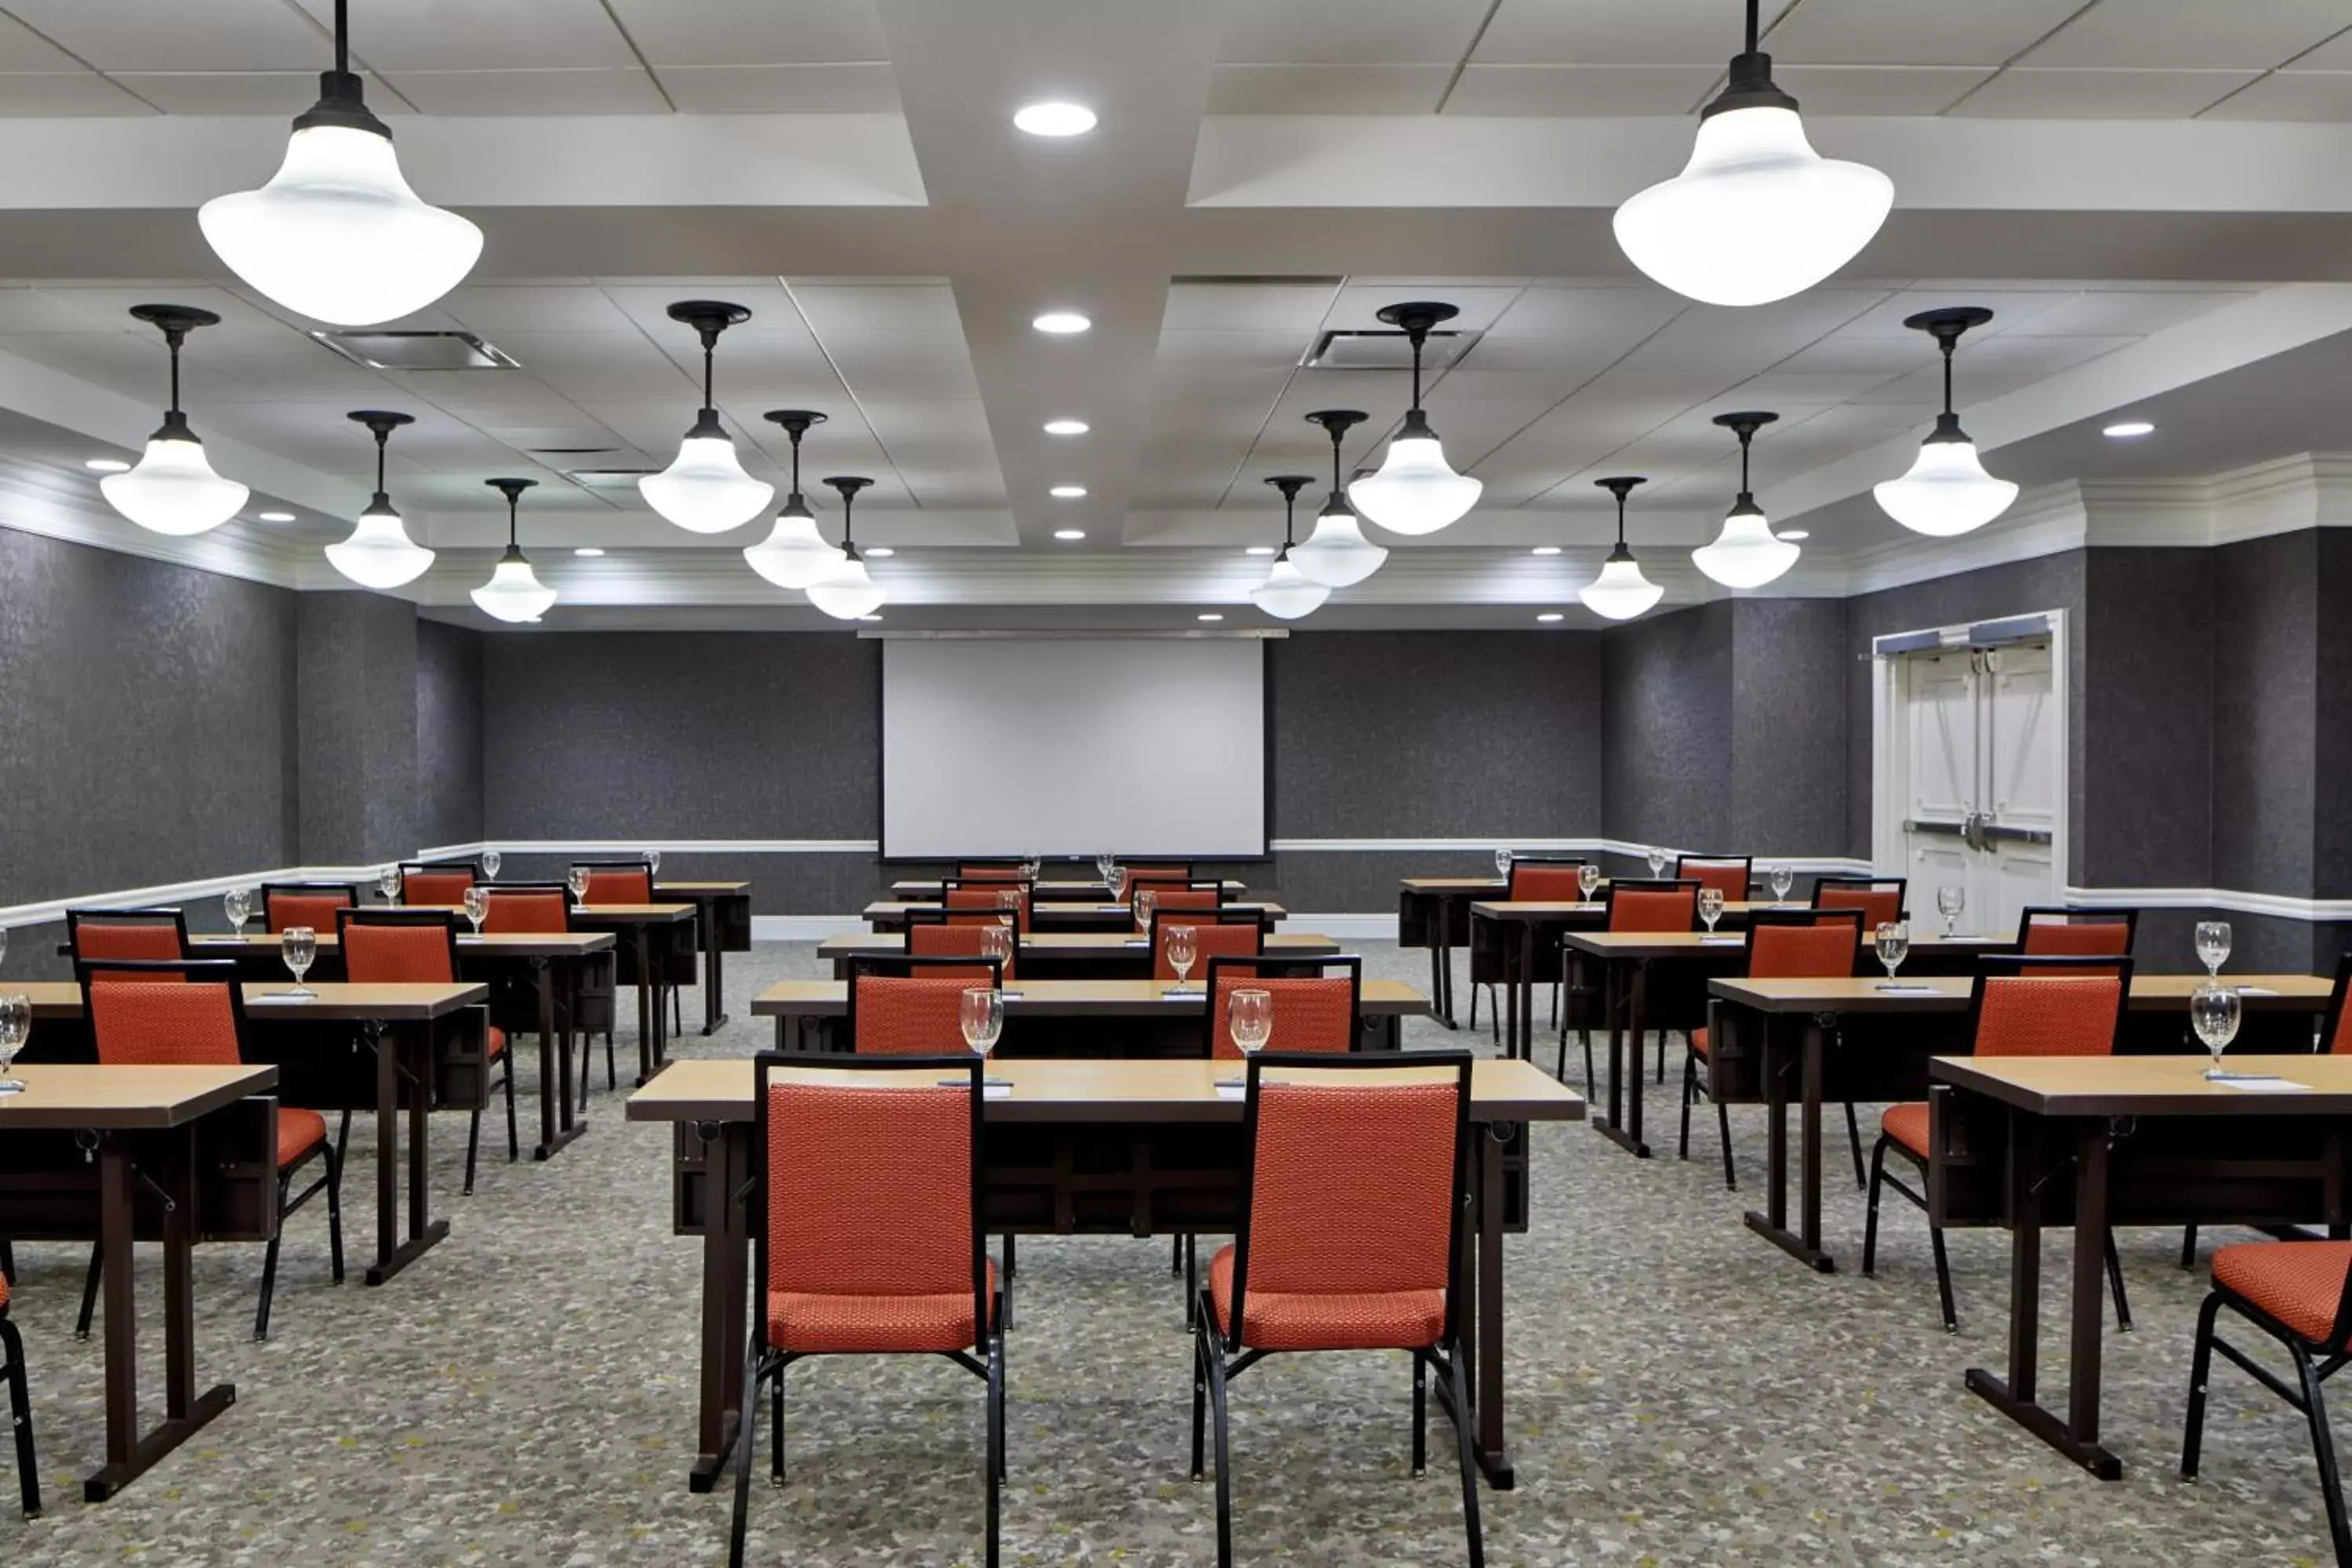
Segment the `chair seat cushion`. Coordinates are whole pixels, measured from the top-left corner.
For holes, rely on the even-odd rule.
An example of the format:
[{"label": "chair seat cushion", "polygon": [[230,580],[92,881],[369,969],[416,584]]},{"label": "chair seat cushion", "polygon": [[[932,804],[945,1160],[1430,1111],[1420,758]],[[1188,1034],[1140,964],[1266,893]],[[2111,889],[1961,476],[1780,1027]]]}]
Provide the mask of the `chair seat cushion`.
[{"label": "chair seat cushion", "polygon": [[[1435,1345],[1444,1333],[1445,1297],[1443,1289],[1333,1293],[1273,1292],[1252,1288],[1247,1296],[1242,1343],[1248,1348],[1281,1351],[1413,1349]],[[1214,1255],[1210,1268],[1209,1285],[1217,1331],[1228,1336],[1237,1248],[1230,1244]]]},{"label": "chair seat cushion", "polygon": [[1690,1031],[1689,1037],[1691,1047],[1696,1055],[1702,1058],[1706,1058],[1709,1055],[1710,1049],[1708,1031],[1704,1026]]},{"label": "chair seat cushion", "polygon": [[326,1120],[317,1111],[297,1108],[280,1107],[278,1112],[277,1130],[277,1163],[281,1171],[294,1164],[327,1141]]},{"label": "chair seat cushion", "polygon": [[2333,1332],[2348,1267],[2352,1267],[2352,1242],[2284,1242],[2267,1241],[2222,1247],[2212,1258],[2212,1279],[2215,1286],[2233,1291],[2312,1343],[2326,1343]]},{"label": "chair seat cushion", "polygon": [[0,1274],[0,1311],[5,1311],[8,1305],[10,1298],[10,1289],[9,1283],[5,1274]]},{"label": "chair seat cushion", "polygon": [[[922,1295],[845,1295],[771,1289],[769,1293],[768,1342],[771,1346],[793,1352],[833,1353],[943,1352],[971,1348],[974,1343],[972,1300],[970,1290]],[[993,1259],[988,1263],[988,1293],[992,1312],[998,1288]]]},{"label": "chair seat cushion", "polygon": [[504,1054],[508,1047],[508,1037],[502,1029],[495,1026],[488,1027],[487,1060],[495,1061]]},{"label": "chair seat cushion", "polygon": [[1882,1131],[1889,1139],[1924,1162],[1931,1154],[1929,1107],[1927,1102],[1904,1102],[1888,1106],[1882,1117]]}]

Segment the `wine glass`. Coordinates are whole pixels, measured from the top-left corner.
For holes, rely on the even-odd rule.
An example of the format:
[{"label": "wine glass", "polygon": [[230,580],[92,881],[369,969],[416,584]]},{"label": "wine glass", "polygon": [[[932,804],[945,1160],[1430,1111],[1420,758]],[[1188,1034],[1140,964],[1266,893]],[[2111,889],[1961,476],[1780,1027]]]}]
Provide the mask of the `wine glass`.
[{"label": "wine glass", "polygon": [[1001,1037],[1004,1019],[1003,992],[993,987],[979,986],[965,989],[961,994],[960,1007],[960,1026],[967,1047],[984,1060]]},{"label": "wine glass", "polygon": [[0,994],[0,1097],[24,1092],[26,1086],[22,1081],[5,1078],[15,1058],[28,1037],[32,1014],[29,996],[21,993]]},{"label": "wine glass", "polygon": [[1776,904],[1785,902],[1793,880],[1793,868],[1783,862],[1770,867],[1768,873],[1768,882]]},{"label": "wine glass", "polygon": [[376,883],[380,892],[388,905],[398,905],[402,881],[400,868],[396,865],[388,865],[380,871],[376,879]]},{"label": "wine glass", "polygon": [[1715,934],[1717,923],[1724,911],[1725,900],[1722,889],[1713,886],[1702,887],[1697,896],[1697,910],[1710,936]]},{"label": "wine glass", "polygon": [[1151,930],[1157,895],[1155,889],[1146,889],[1137,893],[1134,912],[1139,930],[1148,936]]},{"label": "wine glass", "polygon": [[1107,853],[1096,856],[1096,863],[1099,879],[1106,888],[1109,885],[1116,857]]},{"label": "wine glass", "polygon": [[2229,1077],[2221,1067],[2222,1053],[2239,1030],[2243,1001],[2234,987],[2225,987],[2210,979],[2198,987],[2190,998],[2190,1013],[2193,1028],[2209,1051],[2212,1064],[2205,1075],[2210,1080]]},{"label": "wine glass", "polygon": [[1948,939],[1956,934],[1958,918],[1966,910],[1966,889],[1958,883],[1948,883],[1937,888],[1936,898],[1937,907],[1945,922],[1944,935]]},{"label": "wine glass", "polygon": [[660,868],[661,852],[656,848],[648,848],[643,853],[651,875],[657,877]]},{"label": "wine glass", "polygon": [[1907,953],[1910,938],[1907,921],[1881,922],[1874,929],[1875,953],[1885,968],[1889,983],[1893,981],[1900,964]]},{"label": "wine glass", "polygon": [[567,885],[575,901],[575,907],[584,909],[590,877],[588,868],[574,865],[570,870],[567,879]]},{"label": "wine glass", "polygon": [[1017,888],[1003,888],[996,893],[996,902],[998,909],[1017,913],[1023,906],[1023,892]]},{"label": "wine glass", "polygon": [[2219,969],[2231,954],[2232,943],[2232,930],[2229,921],[2207,921],[2196,923],[2194,933],[2195,950],[2208,969],[2210,978],[2218,978]]},{"label": "wine glass", "polygon": [[241,938],[244,925],[249,921],[252,911],[252,895],[250,889],[243,887],[229,889],[224,895],[223,903],[225,915],[231,922],[236,934]]},{"label": "wine glass", "polygon": [[1171,927],[1166,933],[1166,952],[1170,963],[1175,972],[1178,990],[1182,988],[1197,952],[1196,928],[1185,925]]},{"label": "wine glass", "polygon": [[313,963],[316,953],[316,932],[312,927],[288,926],[281,933],[281,953],[285,963],[294,976],[295,984],[289,995],[308,997],[316,994],[303,984],[305,975]]},{"label": "wine glass", "polygon": [[1666,860],[1666,853],[1663,848],[1653,846],[1646,851],[1646,860],[1650,874],[1653,879],[1660,877]]},{"label": "wine glass", "polygon": [[1273,1025],[1273,994],[1262,988],[1243,988],[1232,992],[1228,1001],[1228,1026],[1234,1046],[1245,1058],[1252,1057],[1269,1041]]},{"label": "wine glass", "polygon": [[1106,882],[1113,902],[1124,902],[1129,877],[1128,869],[1122,866],[1114,866]]},{"label": "wine glass", "polygon": [[473,926],[473,934],[479,938],[488,911],[487,890],[479,885],[469,885],[464,891],[462,898],[463,911]]},{"label": "wine glass", "polygon": [[1494,853],[1494,864],[1498,877],[1507,879],[1513,859],[1513,852],[1507,847],[1497,847]]},{"label": "wine glass", "polygon": [[480,862],[486,879],[497,880],[502,863],[502,855],[497,848],[485,849],[480,857]]},{"label": "wine glass", "polygon": [[1009,922],[999,921],[987,924],[982,928],[980,939],[982,956],[1009,966],[1012,961],[1013,946],[1013,929]]},{"label": "wine glass", "polygon": [[1601,870],[1596,863],[1586,861],[1578,866],[1577,879],[1583,900],[1591,903],[1601,879]]}]

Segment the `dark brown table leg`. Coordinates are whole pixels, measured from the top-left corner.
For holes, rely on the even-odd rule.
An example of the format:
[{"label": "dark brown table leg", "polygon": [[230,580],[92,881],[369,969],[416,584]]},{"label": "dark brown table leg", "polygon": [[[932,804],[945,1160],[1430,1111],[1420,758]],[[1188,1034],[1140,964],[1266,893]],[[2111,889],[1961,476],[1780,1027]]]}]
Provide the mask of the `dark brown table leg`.
[{"label": "dark brown table leg", "polygon": [[1600,959],[1603,1010],[1607,1022],[1610,1076],[1607,1118],[1595,1125],[1613,1141],[1622,1142],[1622,1089],[1623,1079],[1622,1020],[1619,1010],[1618,966],[1613,960]]},{"label": "dark brown table leg", "polygon": [[551,959],[534,960],[539,1004],[538,1037],[541,1138],[532,1153],[535,1161],[548,1160],[584,1130],[573,1117],[569,1050],[559,1040],[556,1027],[555,964]]},{"label": "dark brown table leg", "polygon": [[[427,1154],[431,1087],[431,1026],[405,1024],[383,1028],[378,1037],[378,1255],[363,1277],[370,1287],[383,1284],[447,1236],[448,1222],[429,1218]],[[408,1067],[411,1090],[408,1110],[408,1207],[405,1240],[401,1239],[398,1169],[400,1137],[400,1083],[404,1063]]]},{"label": "dark brown table leg", "polygon": [[713,898],[702,901],[698,908],[698,918],[700,923],[704,961],[705,1019],[701,1033],[706,1037],[712,1035],[729,1020],[723,1009],[723,948],[717,914],[719,900]]},{"label": "dark brown table leg", "polygon": [[668,987],[666,978],[667,959],[674,942],[676,927],[664,927],[657,943],[648,932],[648,952],[658,950],[662,966],[654,972],[651,985],[654,1068],[656,1072],[667,1064],[667,1047],[668,1033]]},{"label": "dark brown table leg", "polygon": [[641,922],[634,928],[633,940],[638,971],[636,995],[640,1069],[635,1084],[640,1088],[649,1079],[655,1069],[654,1041],[655,988],[652,970],[650,928]]},{"label": "dark brown table leg", "polygon": [[1535,923],[1523,921],[1520,924],[1516,984],[1519,1002],[1516,1016],[1517,1031],[1508,1048],[1513,1058],[1532,1060],[1534,986]]},{"label": "dark brown table leg", "polygon": [[1426,919],[1428,910],[1433,905],[1435,924],[1430,945],[1432,963],[1432,1000],[1437,1019],[1448,1031],[1459,1028],[1454,1014],[1451,986],[1450,900],[1442,894],[1422,900]]},{"label": "dark brown table leg", "polygon": [[1769,1173],[1766,1212],[1748,1211],[1743,1217],[1748,1227],[1820,1272],[1834,1271],[1834,1260],[1820,1247],[1819,1121],[1824,1035],[1819,1018],[1807,1021],[1801,1073],[1808,1118],[1802,1136],[1802,1234],[1793,1234],[1787,1228],[1789,1173],[1787,1033],[1790,1021],[1769,1014],[1742,1015],[1755,1019],[1762,1037],[1761,1064],[1767,1116]]},{"label": "dark brown table leg", "polygon": [[712,1490],[730,1463],[741,1417],[740,1405],[746,1349],[749,1238],[735,1192],[749,1173],[752,1123],[697,1124],[696,1135],[703,1141],[706,1173],[698,1454],[689,1472],[689,1489],[699,1494]]},{"label": "dark brown table leg", "polygon": [[1476,1406],[1473,1453],[1491,1485],[1500,1490],[1515,1488],[1515,1475],[1505,1436],[1505,1373],[1503,1235],[1503,1148],[1510,1129],[1499,1124],[1473,1130],[1479,1152],[1477,1287],[1475,1319],[1479,1357],[1473,1397]]},{"label": "dark brown table leg", "polygon": [[[1627,973],[1625,1034],[1631,1048],[1622,1065],[1619,1058],[1619,1037],[1612,1019],[1612,1122],[1601,1125],[1603,1133],[1639,1158],[1649,1158],[1652,1152],[1643,1138],[1643,1036],[1646,1016],[1647,963],[1634,959],[1621,964],[1613,959],[1609,964],[1612,973],[1621,968]],[[1621,1084],[1623,1089],[1626,1118],[1622,1126],[1613,1124]]]}]

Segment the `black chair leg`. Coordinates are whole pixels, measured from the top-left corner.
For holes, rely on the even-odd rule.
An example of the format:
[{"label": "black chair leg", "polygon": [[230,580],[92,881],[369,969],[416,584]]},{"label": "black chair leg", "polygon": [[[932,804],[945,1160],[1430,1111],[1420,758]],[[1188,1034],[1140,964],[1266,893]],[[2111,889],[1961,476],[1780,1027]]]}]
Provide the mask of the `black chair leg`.
[{"label": "black chair leg", "polygon": [[1687,1160],[1691,1107],[1697,1092],[1696,1071],[1697,1058],[1686,1056],[1685,1068],[1680,1098],[1680,1114],[1677,1159]]},{"label": "black chair leg", "polygon": [[1861,1273],[1867,1278],[1874,1273],[1875,1248],[1886,1140],[1883,1137],[1874,1145],[1867,1184],[1865,1234],[1861,1267]]},{"label": "black chair leg", "polygon": [[1466,1381],[1462,1365],[1459,1344],[1451,1347],[1445,1363],[1451,1384],[1458,1450],[1461,1468],[1468,1568],[1484,1568],[1483,1534],[1479,1508],[1477,1471],[1471,1434],[1465,1413],[1471,1408]]},{"label": "black chair leg", "polygon": [[608,1082],[608,1092],[616,1091],[617,1084],[614,1037],[609,1031],[605,1037],[605,1049]]},{"label": "black chair leg", "polygon": [[2206,1297],[2200,1312],[2194,1347],[2179,1471],[2183,1481],[2195,1481],[2199,1472],[2208,1384],[2216,1320],[2223,1298],[2217,1291]]},{"label": "black chair leg", "polygon": [[1737,1192],[1736,1172],[1729,1131],[1727,1105],[1719,1100],[1715,1102],[1727,1191]]},{"label": "black chair leg", "polygon": [[27,1520],[39,1517],[42,1511],[28,1384],[21,1336],[16,1323],[0,1315],[0,1354],[5,1356],[23,1514]]},{"label": "black chair leg", "polygon": [[339,1163],[347,1149],[352,1112],[347,1108],[341,1114],[335,1147]]},{"label": "black chair leg", "polygon": [[[1660,1029],[1657,1034],[1655,1081],[1662,1086],[1665,1078],[1665,1060],[1667,1030]],[[1635,1058],[1636,1071],[1638,1069],[1638,1052]]]},{"label": "black chair leg", "polygon": [[2198,1226],[2192,1224],[2184,1227],[2179,1267],[2185,1270],[2192,1270],[2196,1268],[2199,1230]]},{"label": "black chair leg", "polygon": [[747,1354],[746,1385],[740,1407],[741,1416],[735,1458],[736,1485],[730,1528],[729,1562],[731,1568],[742,1568],[745,1557],[750,1482],[750,1464],[757,1419],[759,1384],[761,1374],[761,1347],[755,1331]]},{"label": "black chair leg", "polygon": [[772,1430],[771,1453],[771,1486],[776,1489],[786,1485],[785,1391],[785,1368],[780,1366],[771,1384],[771,1410]]},{"label": "black chair leg", "polygon": [[331,1242],[331,1280],[339,1286],[345,1279],[341,1220],[340,1209],[340,1183],[344,1164],[339,1152],[328,1151],[325,1155],[327,1165],[327,1199]]},{"label": "black chair leg", "polygon": [[1948,1333],[1957,1334],[1958,1329],[1952,1283],[1943,1232],[1940,1226],[1930,1224],[1929,1231],[1938,1288],[1943,1323]]},{"label": "black chair leg", "polygon": [[1207,1373],[1205,1357],[1209,1353],[1205,1336],[1199,1331],[1196,1317],[1193,1331],[1194,1364],[1193,1369],[1193,1394],[1192,1414],[1190,1478],[1196,1482],[1202,1479],[1207,1393]]},{"label": "black chair leg", "polygon": [[1416,1352],[1412,1357],[1412,1474],[1417,1478],[1424,1474],[1426,1466],[1426,1384],[1427,1357]]},{"label": "black chair leg", "polygon": [[81,1302],[73,1335],[78,1341],[89,1340],[99,1291],[102,1265],[102,1247],[94,1242],[86,1276]]},{"label": "black chair leg", "polygon": [[995,1335],[988,1361],[987,1408],[985,1417],[987,1430],[985,1527],[985,1568],[1000,1568],[1001,1490],[1005,1472],[1004,1383],[1005,1375],[1003,1335]]},{"label": "black chair leg", "polygon": [[1867,1180],[1854,1104],[1850,1100],[1844,1103],[1845,1117],[1848,1129],[1853,1163],[1858,1189],[1866,1187]]},{"label": "black chair leg", "polygon": [[2111,1228],[2104,1237],[2104,1250],[2105,1265],[2116,1313],[2119,1331],[2129,1333],[2133,1329],[2124,1279]]},{"label": "black chair leg", "polygon": [[1226,1383],[1222,1350],[1213,1341],[1213,1318],[1205,1302],[1199,1306],[1200,1332],[1207,1344],[1208,1382],[1214,1448],[1216,1521],[1219,1568],[1233,1568],[1230,1441]]},{"label": "black chair leg", "polygon": [[2322,1382],[2307,1351],[2299,1344],[2290,1348],[2301,1385],[2305,1406],[2311,1428],[2327,1520],[2337,1563],[2352,1563],[2352,1525],[2347,1525],[2347,1511],[2327,1417]]},{"label": "black chair leg", "polygon": [[503,1079],[510,1163],[518,1163],[520,1158],[520,1146],[515,1092],[513,1051],[510,1046],[506,1054],[506,1070]]},{"label": "black chair leg", "polygon": [[1181,1277],[1183,1270],[1183,1237],[1179,1234],[1171,1237],[1171,1277]]},{"label": "black chair leg", "polygon": [[481,1111],[477,1110],[470,1113],[466,1163],[462,1189],[463,1195],[471,1196],[474,1191]]},{"label": "black chair leg", "polygon": [[1586,1095],[1589,1101],[1593,1098],[1595,1091],[1595,1068],[1591,1030],[1580,1030],[1585,1066]]}]

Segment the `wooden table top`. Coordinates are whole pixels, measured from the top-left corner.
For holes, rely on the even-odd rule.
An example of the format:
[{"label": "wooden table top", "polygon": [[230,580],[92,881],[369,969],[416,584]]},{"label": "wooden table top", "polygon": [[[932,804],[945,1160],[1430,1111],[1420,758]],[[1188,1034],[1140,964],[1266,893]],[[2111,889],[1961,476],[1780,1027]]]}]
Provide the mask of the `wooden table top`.
[{"label": "wooden table top", "polygon": [[[1765,1013],[1938,1012],[1965,1007],[1972,989],[1972,976],[1898,978],[1891,991],[1884,976],[1859,976],[1849,979],[1714,979],[1708,984],[1712,995]],[[2228,976],[2240,988],[2243,1007],[2250,1011],[2317,1012],[2326,1006],[2334,984],[2330,978],[2292,974]],[[2200,974],[2139,975],[2133,979],[2126,1005],[2133,1011],[2186,1011],[2189,997],[2206,977]]]},{"label": "wooden table top", "polygon": [[[1053,957],[1148,957],[1148,938],[1107,931],[1032,932],[1021,937],[1021,951]],[[818,957],[829,961],[859,954],[905,954],[905,939],[901,933],[843,933],[824,939],[818,945]],[[1276,932],[1265,937],[1263,951],[1270,955],[1298,957],[1328,956],[1339,952],[1339,943],[1328,936],[1304,932]]]},{"label": "wooden table top", "polygon": [[[1602,915],[1609,906],[1602,901],[1481,900],[1472,903],[1471,912],[1485,918],[1507,921],[1541,921]],[[1769,900],[1727,900],[1724,907],[1725,917],[1745,917],[1762,911],[1810,912],[1811,905],[1795,902],[1777,902]],[[1990,942],[2012,940],[2008,938],[1968,937],[1953,941]],[[1915,941],[1927,941],[1927,933],[1916,933]]]},{"label": "wooden table top", "polygon": [[278,1084],[278,1068],[268,1066],[110,1066],[18,1063],[7,1074],[26,1085],[23,1092],[0,1098],[0,1130],[64,1128],[163,1128],[184,1124],[248,1096],[268,1092]]},{"label": "wooden table top", "polygon": [[654,887],[656,896],[666,893],[685,895],[691,897],[747,893],[753,884],[748,880],[679,880],[657,879]]},{"label": "wooden table top", "polygon": [[[861,917],[870,922],[884,920],[903,920],[909,911],[936,911],[942,907],[936,900],[875,900],[864,908]],[[1071,913],[1104,916],[1131,916],[1131,907],[1126,903],[1062,902],[1039,900],[1032,904],[1033,913]],[[1240,900],[1219,906],[1223,911],[1257,913],[1278,921],[1287,918],[1287,911],[1279,904],[1269,901]],[[1213,910],[1188,911],[1209,915]]]},{"label": "wooden table top", "polygon": [[[314,983],[309,988],[318,994],[307,1001],[282,1001],[291,987],[291,979],[284,983],[247,984],[241,986],[249,1022],[299,1016],[334,1020],[415,1021],[434,1018],[487,1001],[489,987],[478,983],[375,984]],[[15,987],[30,998],[35,1019],[79,1019],[83,1015],[81,991],[76,982],[33,982]]]},{"label": "wooden table top", "polygon": [[[990,1121],[1240,1121],[1244,1101],[1219,1093],[1217,1081],[1239,1079],[1244,1064],[1233,1060],[1108,1060],[1012,1059],[990,1062],[988,1075],[1012,1083],[1011,1095],[985,1101],[984,1115]],[[626,1117],[633,1121],[746,1121],[753,1116],[756,1076],[750,1059],[690,1058],[673,1061],[628,1100]],[[1479,1122],[1582,1120],[1587,1110],[1583,1098],[1526,1061],[1481,1059],[1474,1064],[1472,1118]],[[1388,1076],[1370,1072],[1349,1077],[1350,1083],[1368,1083]],[[1399,1074],[1411,1074],[1410,1054],[1399,1058]]]},{"label": "wooden table top", "polygon": [[[560,933],[487,932],[478,937],[461,927],[456,936],[460,955],[525,957],[565,956],[610,950],[616,941],[611,931],[586,931]],[[271,933],[230,934],[191,934],[191,948],[217,950],[220,953],[245,952],[278,955],[281,938]],[[339,949],[339,937],[322,931],[315,937],[317,950],[331,953]]]},{"label": "wooden table top", "polygon": [[[1041,899],[1060,899],[1108,892],[1107,885],[1098,879],[1039,879],[1031,884],[1034,894]],[[937,898],[943,885],[940,879],[893,881],[888,889],[893,897],[906,899]],[[1244,883],[1227,879],[1220,885],[1229,892],[1245,891]],[[971,884],[986,884],[997,879],[963,879]]]},{"label": "wooden table top", "polygon": [[1929,1062],[1932,1078],[2032,1112],[2051,1116],[2085,1117],[2188,1115],[2207,1116],[2352,1115],[2352,1056],[2225,1055],[2225,1071],[2272,1076],[2304,1089],[2265,1092],[2206,1079],[2207,1058],[2187,1055],[2099,1058],[1936,1058]]},{"label": "wooden table top", "polygon": [[1435,893],[1484,893],[1501,894],[1507,891],[1508,884],[1505,879],[1482,877],[1401,878],[1400,887],[1406,891]]},{"label": "wooden table top", "polygon": [[[1066,1016],[1172,1013],[1199,1015],[1206,1004],[1201,980],[1197,977],[1181,993],[1173,980],[1014,980],[1003,992],[1009,1015]],[[839,1016],[846,1013],[846,982],[803,980],[779,982],[763,990],[750,1005],[753,1016]],[[1374,979],[1362,983],[1361,1011],[1368,1016],[1422,1016],[1431,1012],[1427,997],[1402,982]]]},{"label": "wooden table top", "polygon": [[[1710,935],[1704,931],[1625,932],[1567,931],[1560,935],[1564,945],[1603,958],[1658,958],[1715,953],[1736,955],[1746,952],[1746,936],[1743,932],[1724,931]],[[1914,935],[1909,948],[1912,953],[2001,952],[2014,945],[2012,939],[2002,937]],[[1861,935],[1859,949],[1866,952],[1874,944],[1867,931]]]}]

